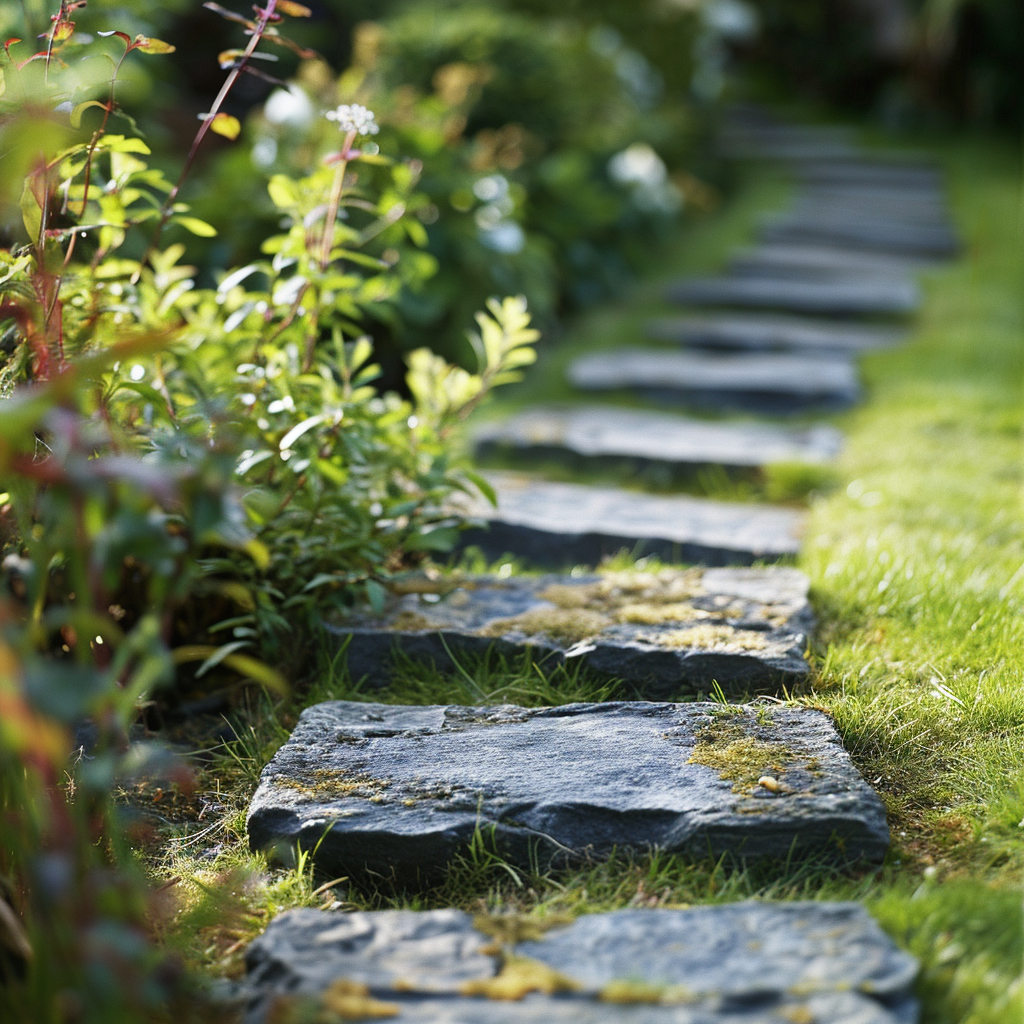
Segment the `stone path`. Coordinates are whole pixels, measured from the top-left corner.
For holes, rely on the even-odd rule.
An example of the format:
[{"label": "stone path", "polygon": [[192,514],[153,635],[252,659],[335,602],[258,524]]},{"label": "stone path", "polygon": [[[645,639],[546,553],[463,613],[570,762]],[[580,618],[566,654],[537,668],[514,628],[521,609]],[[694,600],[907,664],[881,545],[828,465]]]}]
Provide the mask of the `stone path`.
[{"label": "stone path", "polygon": [[671,562],[694,562],[709,565],[744,565],[759,560],[773,560],[797,554],[806,515],[801,510],[746,503],[720,502],[680,495],[661,496],[616,488],[548,481],[521,473],[486,473],[499,498],[497,509],[484,500],[463,499],[452,504],[464,514],[487,522],[484,528],[465,530],[462,543],[479,547],[487,558],[494,561],[510,551],[540,566],[569,568],[575,565],[593,565],[625,548],[640,556],[654,555]]},{"label": "stone path", "polygon": [[426,884],[468,848],[479,831],[510,864],[544,870],[628,850],[677,852],[755,860],[813,853],[842,863],[881,860],[889,842],[882,804],[851,763],[828,716],[810,708],[691,703],[605,702],[548,708],[431,706],[415,707],[335,701],[304,710],[291,737],[264,770],[246,822],[253,849],[316,848],[318,865],[331,877],[372,872],[410,884]]},{"label": "stone path", "polygon": [[[702,568],[698,566],[575,575],[422,578],[397,585],[381,615],[349,618],[328,628],[356,680],[385,686],[397,652],[449,670],[464,656],[493,649],[553,665],[577,660],[593,672],[621,680],[649,700],[579,704],[553,708],[425,706],[330,702],[309,707],[262,777],[247,819],[252,846],[288,860],[300,844],[327,874],[392,878],[411,888],[429,883],[481,837],[512,865],[548,870],[628,851],[658,850],[747,861],[809,856],[870,864],[883,858],[889,840],[882,804],[852,764],[829,717],[793,702],[702,703],[699,698],[717,683],[721,698],[778,691],[807,679],[806,643],[812,624],[805,576],[790,568]],[[894,947],[863,909],[853,904],[780,902],[617,912],[561,921],[473,919],[455,911],[348,914],[296,911],[280,915],[251,947],[240,995],[248,1024],[267,1024],[296,1000],[345,1020],[391,1016],[434,1024],[573,1021],[591,1024],[914,1024],[914,960]],[[956,251],[957,239],[945,219],[939,172],[931,165],[867,154],[848,131],[782,125],[757,107],[738,107],[722,143],[732,155],[786,162],[798,186],[791,209],[761,226],[754,245],[736,255],[726,276],[679,285],[677,301],[728,306],[717,314],[688,311],[652,322],[651,337],[702,351],[628,348],[589,354],[570,365],[568,379],[580,392],[633,393],[720,413],[739,406],[777,415],[851,403],[861,394],[851,356],[901,339],[887,318],[917,308],[916,270]],[[500,506],[462,505],[487,524],[466,536],[490,558],[511,555],[539,565],[592,565],[621,548],[704,566],[791,556],[798,551],[803,514],[798,510],[566,483],[506,472],[490,474]],[[691,419],[643,410],[590,406],[528,409],[477,431],[477,451],[528,460],[558,456],[590,468],[618,459],[637,466],[756,468],[778,460],[820,464],[838,451],[839,437],[832,428]]]},{"label": "stone path", "polygon": [[749,903],[680,910],[626,910],[523,927],[514,919],[476,917],[454,910],[336,914],[298,909],[279,915],[247,952],[249,975],[238,1000],[246,1011],[245,1024],[267,1024],[274,1001],[279,1013],[308,1006],[313,1020],[318,1009],[331,1009],[345,1020],[392,1016],[404,1021],[437,1024],[806,1024],[909,1024],[917,1015],[911,987],[917,970],[913,958],[897,949],[868,914],[856,904],[803,902],[777,904]]},{"label": "stone path", "polygon": [[409,593],[393,596],[383,617],[349,620],[329,632],[345,643],[349,672],[373,688],[390,682],[395,651],[450,671],[468,653],[482,654],[490,648],[515,657],[528,651],[549,667],[574,659],[601,675],[625,681],[648,697],[709,694],[716,680],[733,692],[777,692],[805,681],[809,670],[803,655],[813,621],[806,577],[796,570],[778,567],[757,569],[667,569],[656,572],[605,572],[597,575],[520,577],[473,576],[430,582],[424,579],[408,582]]},{"label": "stone path", "polygon": [[650,400],[670,405],[718,410],[740,410],[776,414],[796,414],[816,409],[839,409],[854,404],[861,396],[855,366],[839,353],[819,352],[742,354],[738,355],[635,348],[624,348],[584,356],[571,363],[567,375],[574,386],[583,391],[630,391]]},{"label": "stone path", "polygon": [[711,422],[648,411],[600,406],[530,408],[508,419],[483,425],[474,432],[475,451],[480,458],[509,453],[525,459],[549,457],[573,460],[585,465],[617,464],[624,460],[635,466],[655,465],[694,469],[717,465],[734,472],[755,469],[779,462],[825,463],[833,459],[841,449],[842,437],[838,430],[822,425],[806,428],[787,428],[761,422]]},{"label": "stone path", "polygon": [[852,355],[874,349],[890,347],[901,340],[902,334],[894,329],[802,317],[728,312],[708,314],[692,314],[652,320],[648,327],[648,334],[654,339],[684,344],[688,347],[728,351],[785,351]]}]

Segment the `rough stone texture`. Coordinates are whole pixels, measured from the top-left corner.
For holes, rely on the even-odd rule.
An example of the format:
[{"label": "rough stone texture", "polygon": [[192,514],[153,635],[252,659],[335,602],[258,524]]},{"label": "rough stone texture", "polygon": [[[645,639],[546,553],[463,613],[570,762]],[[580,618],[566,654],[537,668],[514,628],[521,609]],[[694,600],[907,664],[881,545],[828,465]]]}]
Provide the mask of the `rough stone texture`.
[{"label": "rough stone texture", "polygon": [[[674,302],[695,305],[718,305],[777,309],[800,313],[835,315],[905,315],[913,312],[920,306],[920,291],[910,280],[870,278],[823,279],[816,277],[797,279],[782,277],[723,276],[691,279],[677,282],[668,289],[668,298]],[[799,221],[789,220],[784,228],[791,233],[801,230]],[[781,223],[767,230],[767,235],[785,226]],[[849,229],[856,234],[860,229],[860,225],[850,224]],[[811,234],[819,229],[811,225]]]},{"label": "rough stone texture", "polygon": [[889,347],[903,340],[902,332],[879,327],[810,318],[771,314],[713,313],[662,318],[652,321],[647,329],[651,337],[702,348],[756,352],[760,351],[783,350],[830,353],[852,355],[860,352]]},{"label": "rough stone texture", "polygon": [[276,851],[286,858],[296,845],[313,853],[317,866],[331,877],[372,872],[403,881],[430,882],[481,833],[500,855],[514,865],[552,867],[610,855],[614,851],[659,849],[702,857],[727,855],[743,860],[810,855],[846,862],[881,860],[888,846],[888,831],[881,802],[852,765],[828,716],[812,708],[694,703],[603,702],[530,709],[518,707],[404,706],[337,701],[306,708],[290,738],[265,768],[249,809],[247,827],[252,849]]},{"label": "rough stone texture", "polygon": [[740,565],[797,554],[805,517],[801,511],[764,505],[721,502],[679,495],[661,496],[613,488],[547,481],[511,472],[492,472],[484,474],[498,493],[498,507],[462,496],[452,501],[454,511],[487,522],[485,527],[463,531],[462,544],[479,546],[490,560],[510,553],[538,565],[553,567],[595,564],[625,548],[639,555],[655,555],[669,561],[721,565]]},{"label": "rough stone texture", "polygon": [[[586,916],[547,931],[540,939],[505,946],[508,957],[528,957],[557,971],[578,988],[552,997],[535,992],[516,1002],[462,996],[463,987],[491,980],[501,969],[501,956],[467,913],[453,910],[334,913],[302,908],[278,915],[248,949],[240,1000],[247,1010],[246,1024],[267,1024],[267,1011],[275,998],[315,1000],[340,978],[365,985],[373,998],[398,1008],[398,1020],[438,1024],[749,1024],[786,1024],[815,1021],[830,1024],[915,1024],[918,1009],[911,990],[918,966],[912,956],[899,950],[864,909],[853,903],[800,902],[788,903],[747,902],[683,909],[635,909]],[[646,1004],[603,1001],[619,988],[644,994],[638,983],[649,986]]]},{"label": "rough stone texture", "polygon": [[785,273],[826,276],[884,276],[900,279],[928,265],[928,261],[913,256],[893,256],[838,247],[815,245],[783,244],[779,243],[741,250],[729,261],[732,273],[747,274]]},{"label": "rough stone texture", "polygon": [[724,355],[631,348],[623,348],[581,357],[569,365],[568,376],[572,385],[583,390],[629,390],[661,403],[717,409],[740,409],[775,414],[799,413],[814,409],[840,409],[854,404],[861,395],[856,371],[849,359],[822,353],[778,353],[751,355]]},{"label": "rough stone texture", "polygon": [[390,681],[395,651],[450,672],[465,654],[482,654],[492,648],[517,658],[526,652],[549,666],[576,659],[595,672],[628,682],[646,697],[671,698],[709,693],[715,680],[728,692],[775,692],[805,680],[809,670],[803,656],[814,620],[807,601],[808,580],[795,569],[775,567],[756,569],[727,568],[608,573],[593,576],[489,577],[446,578],[433,585],[424,579],[408,585],[415,592],[394,596],[381,616],[350,619],[327,627],[329,634],[343,644],[351,679],[376,688]]},{"label": "rough stone texture", "polygon": [[780,462],[825,463],[838,456],[843,437],[835,428],[819,425],[803,429],[785,428],[759,423],[708,422],[659,413],[603,406],[602,407],[551,407],[527,409],[506,420],[484,424],[473,433],[478,457],[509,453],[527,457],[564,456],[596,463],[626,459],[638,464],[665,464],[674,467],[720,466],[741,471]]},{"label": "rough stone texture", "polygon": [[[956,234],[948,228],[895,222],[887,219],[824,217],[810,217],[793,214],[779,219],[761,228],[760,237],[768,243],[836,243],[852,247],[890,253],[946,257],[955,255],[960,248]],[[865,307],[862,312],[871,311]]]}]

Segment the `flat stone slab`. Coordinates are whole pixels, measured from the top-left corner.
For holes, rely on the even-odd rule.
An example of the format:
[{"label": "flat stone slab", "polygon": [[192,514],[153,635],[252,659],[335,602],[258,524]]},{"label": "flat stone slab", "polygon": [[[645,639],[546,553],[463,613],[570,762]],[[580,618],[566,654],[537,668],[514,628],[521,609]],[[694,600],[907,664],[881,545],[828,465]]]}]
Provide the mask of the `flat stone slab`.
[{"label": "flat stone slab", "polygon": [[883,805],[852,764],[828,715],[806,707],[701,703],[601,702],[539,708],[508,706],[410,706],[334,701],[306,708],[291,736],[264,769],[246,819],[251,848],[288,859],[296,845],[312,853],[318,869],[333,877],[365,873],[428,885],[481,834],[509,864],[547,868],[606,858],[614,852],[660,850],[701,857],[727,855],[743,861],[809,855],[849,863],[881,860],[889,843]]},{"label": "flat stone slab", "polygon": [[846,316],[853,315],[906,315],[914,312],[920,305],[920,293],[915,283],[909,280],[869,279],[862,277],[826,280],[816,277],[797,279],[782,277],[723,276],[691,279],[677,282],[669,287],[667,294],[671,301],[685,304],[764,308],[803,313]]},{"label": "flat stone slab", "polygon": [[616,488],[547,481],[511,472],[485,473],[498,495],[498,507],[460,495],[452,504],[460,514],[485,521],[487,526],[462,532],[462,544],[479,546],[489,560],[511,554],[538,565],[556,567],[598,564],[602,559],[626,549],[640,555],[654,555],[667,561],[713,565],[747,565],[759,560],[773,560],[796,554],[806,517],[800,510],[749,503],[730,503],[678,495],[668,496],[647,494]]},{"label": "flat stone slab", "polygon": [[811,218],[844,219],[864,218],[870,220],[887,219],[894,223],[915,227],[928,227],[950,232],[950,222],[943,203],[937,202],[910,201],[893,198],[889,200],[843,198],[835,196],[822,196],[812,193],[800,193],[788,212],[795,216]]},{"label": "flat stone slab", "polygon": [[835,246],[789,243],[776,243],[742,249],[730,259],[730,269],[733,274],[760,275],[784,273],[806,275],[855,277],[862,276],[906,279],[908,275],[931,265],[934,261],[926,258],[903,255],[892,255]]},{"label": "flat stone slab", "polygon": [[592,463],[625,460],[641,464],[658,464],[695,469],[716,465],[731,470],[750,470],[781,462],[829,463],[841,450],[842,434],[833,427],[818,425],[803,429],[780,427],[762,423],[708,422],[655,412],[602,406],[592,407],[550,407],[527,409],[505,420],[484,424],[473,433],[477,457],[508,453],[527,458],[561,456]]},{"label": "flat stone slab", "polygon": [[648,334],[653,338],[701,348],[738,351],[761,352],[780,350],[833,353],[849,355],[893,346],[903,339],[903,333],[894,329],[821,319],[773,314],[723,313],[695,314],[655,319],[648,326]]},{"label": "flat stone slab", "polygon": [[947,227],[913,224],[883,219],[830,216],[808,216],[792,214],[768,223],[761,229],[760,236],[767,243],[833,242],[856,248],[876,250],[887,253],[948,257],[957,254],[959,243],[955,233]]},{"label": "flat stone slab", "polygon": [[[915,958],[897,948],[865,909],[856,903],[750,902],[680,909],[633,909],[583,916],[570,923],[540,919],[476,918],[457,910],[336,913],[312,909],[292,909],[277,916],[246,951],[247,975],[241,989],[246,1024],[268,1024],[271,1005],[278,999],[282,1009],[339,1007],[347,991],[354,1016],[358,994],[392,1011],[398,1020],[436,1024],[747,1024],[915,1024],[918,1008],[911,989],[918,970]],[[495,932],[509,936],[499,943],[492,937]],[[516,928],[530,936],[517,939]]]},{"label": "flat stone slab", "polygon": [[500,578],[493,576],[443,577],[433,583],[423,578],[400,586],[380,616],[355,616],[325,627],[343,649],[351,679],[376,688],[390,682],[396,653],[453,673],[465,654],[483,655],[491,649],[517,659],[527,653],[549,668],[572,660],[605,677],[623,680],[647,697],[674,698],[710,693],[714,682],[730,693],[775,693],[805,681],[809,671],[804,655],[814,619],[807,599],[808,579],[794,568],[770,567],[608,572],[589,576],[554,575]]},{"label": "flat stone slab", "polygon": [[872,161],[868,160],[806,161],[796,172],[799,180],[815,185],[829,185],[871,187],[893,191],[903,189],[916,193],[941,194],[943,176],[936,167],[924,164]]},{"label": "flat stone slab", "polygon": [[779,414],[798,413],[817,408],[842,408],[856,403],[861,393],[855,366],[843,356],[820,353],[782,353],[723,355],[636,348],[622,348],[581,357],[569,365],[568,376],[573,386],[585,391],[632,391],[656,401],[676,405],[691,405],[715,409],[738,409]]}]

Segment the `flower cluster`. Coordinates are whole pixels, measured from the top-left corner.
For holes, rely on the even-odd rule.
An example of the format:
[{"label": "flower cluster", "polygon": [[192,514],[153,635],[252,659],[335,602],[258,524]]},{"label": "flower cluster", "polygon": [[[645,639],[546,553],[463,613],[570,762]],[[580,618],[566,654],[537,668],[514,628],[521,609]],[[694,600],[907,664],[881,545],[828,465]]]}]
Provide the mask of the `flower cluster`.
[{"label": "flower cluster", "polygon": [[378,133],[379,129],[372,111],[360,104],[341,104],[333,110],[328,111],[325,115],[328,119],[337,123],[340,130],[344,132],[354,131],[359,135],[374,135]]}]

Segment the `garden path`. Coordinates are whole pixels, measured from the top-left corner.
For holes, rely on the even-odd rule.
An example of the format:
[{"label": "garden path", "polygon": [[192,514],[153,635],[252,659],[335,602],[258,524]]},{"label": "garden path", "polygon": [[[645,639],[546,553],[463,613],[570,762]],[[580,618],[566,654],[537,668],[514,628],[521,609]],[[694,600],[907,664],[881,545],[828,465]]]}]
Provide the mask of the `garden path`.
[{"label": "garden path", "polygon": [[[330,873],[381,872],[423,884],[486,831],[510,864],[545,867],[624,849],[702,852],[748,860],[807,852],[847,862],[880,860],[889,841],[881,801],[854,769],[827,715],[805,707],[721,703],[730,692],[776,693],[807,676],[803,653],[812,624],[805,577],[794,569],[760,566],[474,579],[446,590],[398,596],[383,617],[347,626],[349,667],[373,685],[386,683],[394,648],[440,663],[491,645],[560,660],[581,658],[594,670],[632,683],[649,700],[570,705],[551,709],[390,706],[336,701],[311,707],[265,771],[250,811],[250,838],[259,848],[317,845]],[[249,1024],[264,1024],[274,995],[309,997],[348,1020],[388,1016],[423,1022],[558,1021],[646,1024],[911,1022],[917,1017],[910,989],[916,968],[855,903],[743,903],[708,908],[620,911],[533,933],[481,935],[480,923],[457,911],[339,914],[302,910],[281,914],[252,946],[244,989]],[[784,160],[798,183],[792,208],[761,226],[759,245],[741,252],[723,277],[679,282],[669,294],[688,308],[678,319],[652,321],[650,332],[664,347],[587,354],[568,368],[575,387],[616,397],[630,390],[674,408],[728,414],[738,408],[782,416],[856,402],[860,395],[854,355],[899,342],[899,322],[917,308],[916,268],[955,253],[957,241],[945,217],[941,179],[933,167],[861,149],[849,132],[781,124],[756,108],[736,107],[722,138],[732,157]],[[474,508],[492,527],[472,539],[488,552],[555,567],[596,562],[620,548],[706,566],[758,564],[796,553],[801,513],[791,508],[659,495],[505,472],[490,474],[500,499],[497,510]],[[821,463],[833,458],[842,440],[832,428],[763,420],[693,419],[677,413],[592,405],[532,408],[478,432],[478,451],[524,463],[556,457],[580,470],[613,462],[686,474],[702,467],[747,474],[779,461]],[[718,685],[719,702],[692,701]]]}]

